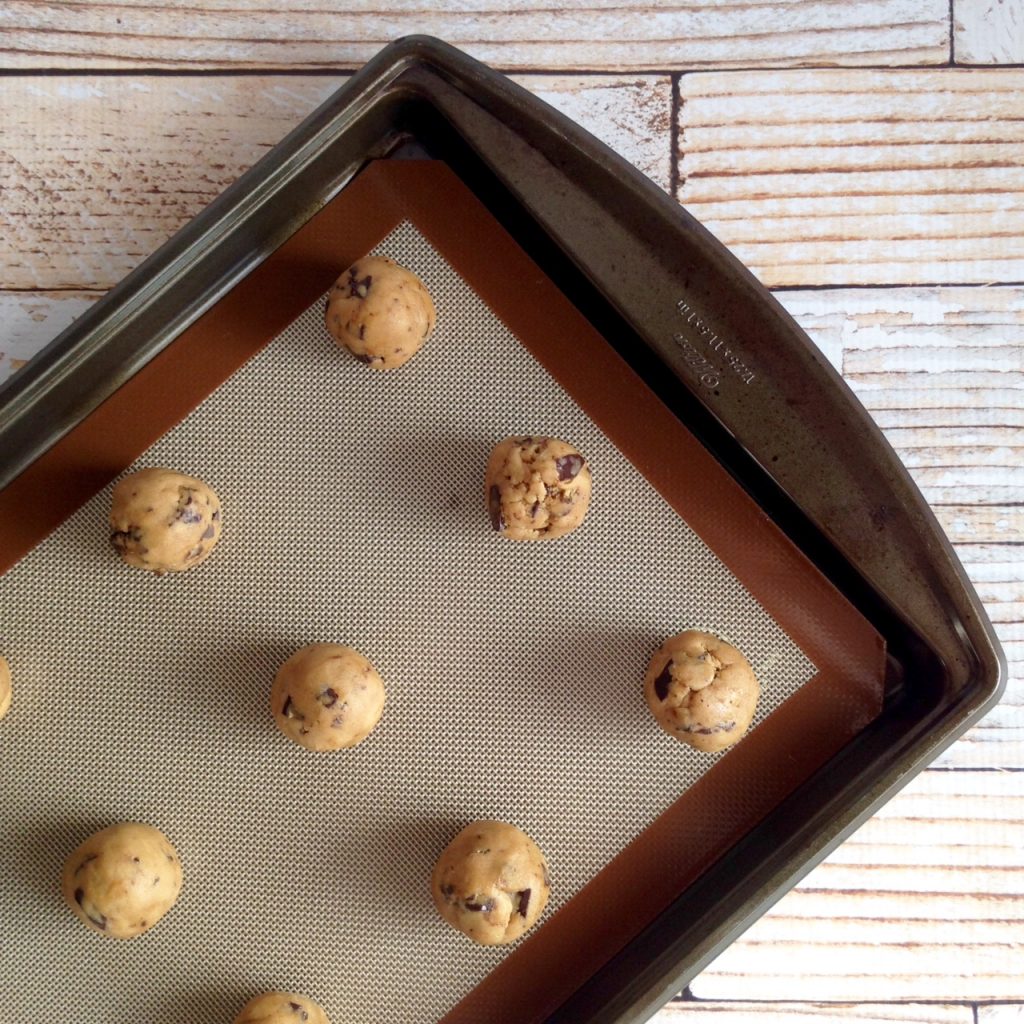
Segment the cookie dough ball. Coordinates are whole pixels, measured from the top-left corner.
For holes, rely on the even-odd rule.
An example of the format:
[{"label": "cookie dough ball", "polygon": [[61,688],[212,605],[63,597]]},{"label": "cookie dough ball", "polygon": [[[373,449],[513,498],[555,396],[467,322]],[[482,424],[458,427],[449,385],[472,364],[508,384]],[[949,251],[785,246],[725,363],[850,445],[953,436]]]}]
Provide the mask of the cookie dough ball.
[{"label": "cookie dough ball", "polygon": [[12,679],[9,665],[5,658],[0,655],[0,720],[4,717],[10,708],[12,700]]},{"label": "cookie dough ball", "polygon": [[313,644],[300,649],[283,664],[276,675],[271,692],[271,709],[278,727],[284,735],[310,750],[329,751],[355,746],[367,737],[381,718],[386,698],[384,683],[372,664],[359,652],[349,647],[335,644]]},{"label": "cookie dough ball", "polygon": [[259,995],[248,1002],[235,1019],[234,1024],[330,1024],[328,1017],[320,1005],[307,997],[289,992],[274,991]]},{"label": "cookie dough ball", "polygon": [[147,468],[124,477],[114,486],[110,514],[111,544],[127,564],[160,574],[182,571],[199,564],[208,557],[220,538],[222,526],[220,502],[215,492],[201,480],[164,468]]},{"label": "cookie dough ball", "polygon": [[174,847],[159,830],[147,824],[121,823],[104,829],[92,835],[68,857],[63,870],[62,887],[64,898],[75,914],[91,929],[115,938],[128,939],[149,930],[167,913],[177,900],[182,884],[182,866]]},{"label": "cookie dough ball", "polygon": [[444,920],[480,945],[498,945],[513,942],[530,929],[542,915],[550,894],[550,882],[544,856],[532,839],[515,826],[500,821],[482,820],[471,823],[459,833],[442,853],[434,868],[431,885],[434,902]]},{"label": "cookie dough ball", "polygon": [[650,660],[644,683],[646,701],[658,724],[669,734],[701,751],[715,752],[735,744],[746,732],[754,716],[760,688],[752,668],[746,658],[733,646],[708,633],[690,629],[666,640]]},{"label": "cookie dough ball", "polygon": [[412,272],[390,259],[370,256],[355,263],[337,279],[329,295],[326,312],[326,325],[336,342],[347,349],[359,360],[376,369],[384,370],[396,368],[407,362],[425,344],[433,330],[436,318],[434,304],[423,282]]},{"label": "cookie dough ball", "polygon": [[487,503],[492,528],[506,537],[516,540],[546,540],[565,536],[581,524],[587,512],[591,491],[591,472],[582,455],[570,445],[553,437],[508,437],[492,451],[486,470]]}]

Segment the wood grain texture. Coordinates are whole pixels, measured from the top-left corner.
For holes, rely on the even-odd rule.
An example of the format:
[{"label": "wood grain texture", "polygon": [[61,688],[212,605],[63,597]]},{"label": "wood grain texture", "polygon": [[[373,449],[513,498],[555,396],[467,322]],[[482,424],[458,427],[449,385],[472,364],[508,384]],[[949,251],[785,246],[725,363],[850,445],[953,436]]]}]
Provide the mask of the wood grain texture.
[{"label": "wood grain texture", "polygon": [[[176,79],[84,76],[77,78],[14,77],[0,80],[0,179],[6,183],[0,205],[0,289],[109,289],[269,150],[345,80],[337,76],[220,76]],[[665,76],[524,76],[519,81],[593,132],[667,189],[670,180],[671,84]]]},{"label": "wood grain texture", "polygon": [[1024,1021],[1024,1005],[1019,1004],[998,1004],[979,1006],[977,1014],[977,1024],[1019,1024]]},{"label": "wood grain texture", "polygon": [[[778,291],[778,297],[838,369],[902,457],[929,502],[940,511],[948,505],[955,509],[949,520],[956,541],[1013,541],[1024,499],[1024,287],[987,288],[849,289],[813,291]],[[988,525],[956,527],[966,505]]]},{"label": "wood grain texture", "polygon": [[[862,1003],[858,1004],[797,1002],[774,1003],[714,1002],[687,1000],[670,1004],[651,1020],[651,1024],[757,1024],[798,1021],[802,1024],[975,1024],[971,1007],[963,1004],[905,1004]],[[990,1024],[1004,1024],[1000,1020]]]},{"label": "wood grain texture", "polygon": [[953,24],[954,58],[958,64],[993,65],[1017,63],[1024,63],[1024,7],[1019,0],[953,0]]},{"label": "wood grain texture", "polygon": [[99,292],[69,292],[64,293],[0,292],[0,379],[1,383],[40,351],[94,302]]},{"label": "wood grain texture", "polygon": [[416,32],[438,36],[497,68],[613,71],[676,67],[939,64],[949,58],[948,0],[864,0],[853,5],[842,0],[725,0],[711,4],[690,0],[591,0],[554,6],[544,0],[524,0],[510,5],[499,0],[447,3],[442,0],[402,0],[386,4],[357,0],[341,9],[317,0],[289,0],[272,6],[261,0],[224,0],[198,5],[188,0],[136,0],[132,3],[72,0],[57,4],[40,0],[6,0],[0,7],[0,67],[54,69],[139,68],[346,69],[358,67],[391,40]]},{"label": "wood grain texture", "polygon": [[941,71],[799,71],[684,74],[680,81],[679,199],[769,286],[978,283],[1024,281],[1024,120],[1021,116],[1024,70],[949,70]]},{"label": "wood grain texture", "polygon": [[1024,814],[1024,773],[927,771],[912,782],[693,982],[690,989],[699,999],[726,999],[781,1000],[790,999],[856,1001],[868,992],[874,1000],[924,1000],[940,1002],[1024,999],[1024,869],[1020,855]]}]

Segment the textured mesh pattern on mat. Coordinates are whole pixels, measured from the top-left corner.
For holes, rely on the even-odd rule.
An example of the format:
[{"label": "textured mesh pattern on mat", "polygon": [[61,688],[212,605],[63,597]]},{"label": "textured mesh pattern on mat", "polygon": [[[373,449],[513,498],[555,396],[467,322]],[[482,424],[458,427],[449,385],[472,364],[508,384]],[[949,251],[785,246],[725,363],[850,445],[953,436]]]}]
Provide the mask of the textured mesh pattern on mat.
[{"label": "textured mesh pattern on mat", "polygon": [[[432,862],[454,832],[472,817],[506,818],[527,830],[547,853],[554,882],[551,914],[715,761],[663,735],[642,703],[641,678],[649,655],[666,635],[687,627],[710,628],[744,649],[764,685],[759,721],[815,673],[806,657],[444,260],[406,223],[378,246],[422,275],[439,307],[437,334],[409,365],[392,373],[373,372],[336,348],[323,328],[321,300],[139,460],[201,476],[219,491],[225,511],[225,535],[210,561],[183,575],[158,578],[120,564],[107,544],[108,488],[0,580],[0,642],[15,671],[15,707],[0,727],[3,784],[0,880],[0,980],[6,1014],[82,1024],[221,1024],[258,990],[276,987],[303,991],[324,1002],[334,1024],[376,1021],[416,1024],[439,1018],[505,954],[475,947],[437,919],[427,891]],[[147,820],[168,833],[183,858],[186,879],[179,904],[151,933],[126,943],[90,934],[61,904],[58,879],[63,859],[89,832],[118,820]],[[349,642],[373,660],[388,685],[388,703],[379,729],[359,748],[334,754],[312,754],[283,739],[270,720],[267,695],[276,668],[295,648],[313,641]],[[489,531],[481,479],[491,445],[511,433],[552,434],[578,445],[593,469],[594,497],[585,526],[564,540],[532,544],[507,542]]]}]

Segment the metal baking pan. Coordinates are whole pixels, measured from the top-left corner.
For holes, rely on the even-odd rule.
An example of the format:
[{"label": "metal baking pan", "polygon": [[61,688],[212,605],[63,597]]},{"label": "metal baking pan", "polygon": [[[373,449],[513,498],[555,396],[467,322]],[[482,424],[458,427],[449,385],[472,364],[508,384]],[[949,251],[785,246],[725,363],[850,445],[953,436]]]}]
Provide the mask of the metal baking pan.
[{"label": "metal baking pan", "polygon": [[[26,471],[350,184],[371,161],[427,157],[445,164],[704,447],[885,640],[887,662],[883,711],[702,874],[543,1019],[552,1022],[622,1022],[646,1020],[747,926],[909,779],[997,702],[1006,678],[1003,658],[981,605],[933,515],[882,435],[836,373],[767,291],[701,226],[617,155],[508,80],[437,40],[412,36],[386,48],[238,182],[0,389],[0,507],[8,518]],[[97,492],[120,467],[100,467],[74,484],[85,495]]]}]

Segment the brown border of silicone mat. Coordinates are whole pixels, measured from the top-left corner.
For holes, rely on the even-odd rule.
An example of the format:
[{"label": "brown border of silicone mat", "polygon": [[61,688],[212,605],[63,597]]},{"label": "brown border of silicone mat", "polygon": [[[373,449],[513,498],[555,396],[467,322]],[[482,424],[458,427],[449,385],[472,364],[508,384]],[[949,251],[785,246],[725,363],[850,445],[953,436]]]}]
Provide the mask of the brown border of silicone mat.
[{"label": "brown border of silicone mat", "polygon": [[384,161],[372,164],[287,242],[0,494],[0,572],[6,570],[140,455],[328,289],[340,270],[372,248],[402,219],[412,220],[535,356],[791,635],[819,669],[817,675],[718,763],[526,942],[515,950],[444,1019],[447,1024],[536,1020],[551,1012],[703,871],[881,711],[884,648],[882,638],[797,549],[578,312],[444,164],[426,161]]}]

